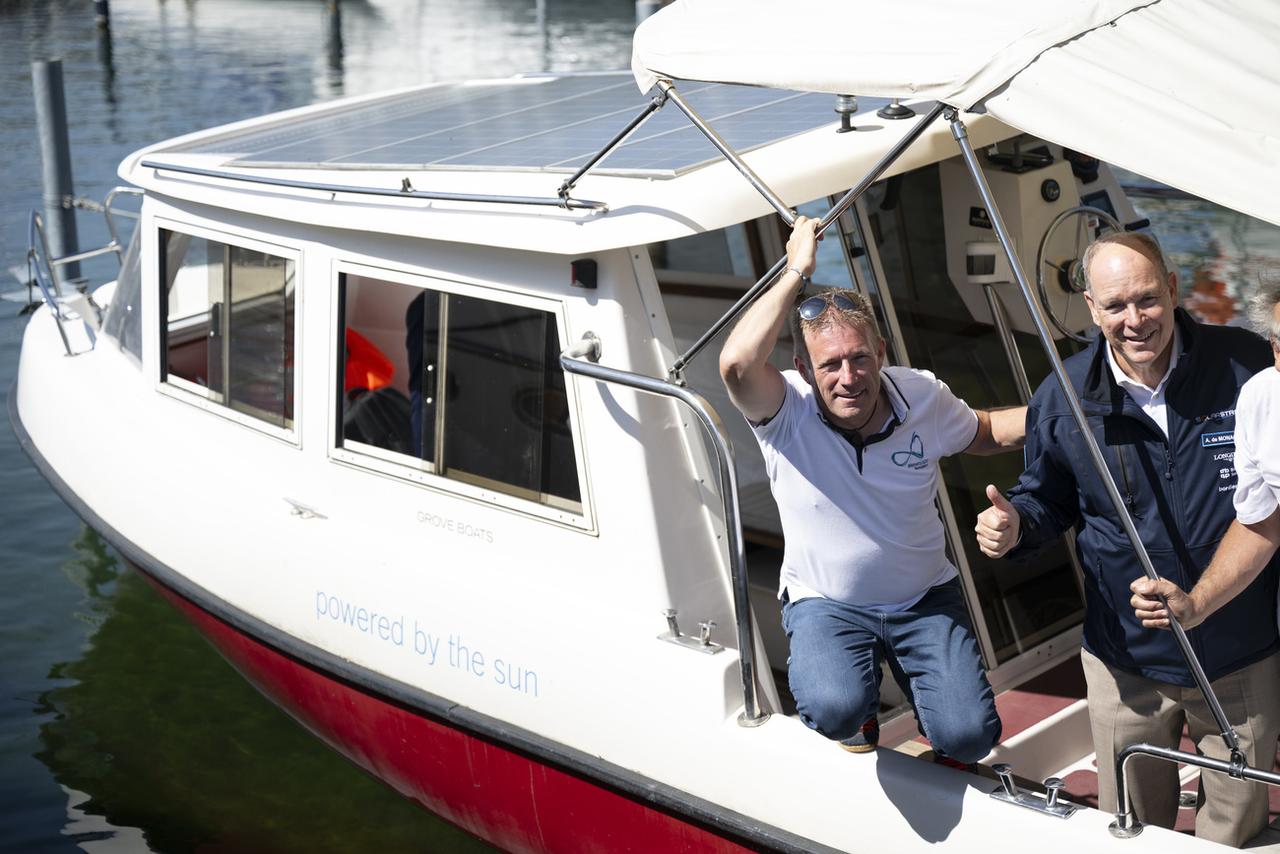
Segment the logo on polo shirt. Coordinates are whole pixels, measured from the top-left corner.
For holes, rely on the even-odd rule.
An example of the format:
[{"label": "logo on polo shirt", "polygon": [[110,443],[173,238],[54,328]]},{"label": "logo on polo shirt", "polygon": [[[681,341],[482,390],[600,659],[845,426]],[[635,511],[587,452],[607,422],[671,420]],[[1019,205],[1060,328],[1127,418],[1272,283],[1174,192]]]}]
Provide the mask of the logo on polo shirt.
[{"label": "logo on polo shirt", "polygon": [[924,468],[929,465],[929,461],[925,459],[923,442],[917,432],[913,432],[909,449],[893,452],[891,456],[892,462],[899,467],[906,467],[917,470]]},{"label": "logo on polo shirt", "polygon": [[1234,444],[1234,431],[1226,431],[1224,432],[1206,433],[1201,435],[1201,446],[1207,448],[1225,445]]}]

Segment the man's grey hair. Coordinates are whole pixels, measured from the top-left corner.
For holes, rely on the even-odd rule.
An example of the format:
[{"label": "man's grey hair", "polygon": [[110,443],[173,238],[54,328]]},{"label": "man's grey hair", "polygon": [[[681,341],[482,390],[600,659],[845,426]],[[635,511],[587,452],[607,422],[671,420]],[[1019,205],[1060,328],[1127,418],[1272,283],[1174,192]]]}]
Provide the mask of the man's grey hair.
[{"label": "man's grey hair", "polygon": [[1280,321],[1276,315],[1276,307],[1280,302],[1280,269],[1272,269],[1260,276],[1257,290],[1248,303],[1247,315],[1250,326],[1259,334],[1276,344],[1280,344]]},{"label": "man's grey hair", "polygon": [[1156,266],[1162,284],[1168,279],[1169,268],[1158,242],[1152,235],[1144,232],[1131,232],[1122,231],[1108,233],[1093,241],[1085,251],[1081,263],[1087,288],[1091,291],[1092,287],[1089,271],[1098,251],[1104,246],[1121,245],[1143,254]]},{"label": "man's grey hair", "polygon": [[[822,287],[806,295],[803,289],[797,294],[789,318],[789,327],[793,340],[794,352],[812,372],[812,363],[805,337],[806,332],[822,329],[838,324],[848,325],[861,329],[872,347],[878,348],[881,338],[874,313],[868,301],[856,290],[831,287]],[[827,309],[820,315],[812,320],[803,320],[799,314],[799,306],[806,300],[815,296],[823,299],[827,304]],[[848,297],[854,306],[854,310],[845,310],[838,307],[831,300],[837,292]]]}]

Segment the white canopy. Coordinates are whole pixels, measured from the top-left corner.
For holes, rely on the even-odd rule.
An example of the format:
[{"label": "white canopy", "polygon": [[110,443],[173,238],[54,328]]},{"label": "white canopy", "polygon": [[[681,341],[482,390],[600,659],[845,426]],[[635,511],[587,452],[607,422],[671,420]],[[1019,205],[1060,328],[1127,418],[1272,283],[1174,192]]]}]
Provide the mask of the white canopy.
[{"label": "white canopy", "polygon": [[639,86],[646,92],[658,78],[702,80],[870,96],[935,99],[965,110],[985,111],[1012,126],[1270,222],[1280,224],[1280,3],[1270,0],[964,0],[678,0],[643,23],[635,33],[632,65]]}]

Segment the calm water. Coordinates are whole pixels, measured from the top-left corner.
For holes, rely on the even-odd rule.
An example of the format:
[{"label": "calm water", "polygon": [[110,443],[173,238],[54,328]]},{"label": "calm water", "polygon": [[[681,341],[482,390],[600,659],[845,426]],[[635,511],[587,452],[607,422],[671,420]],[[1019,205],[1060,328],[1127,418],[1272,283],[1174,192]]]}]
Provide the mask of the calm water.
[{"label": "calm water", "polygon": [[[29,464],[6,427],[0,431],[0,851],[223,851],[482,850],[471,838],[434,820],[323,747],[245,684],[206,643],[66,509]],[[95,31],[86,0],[0,0],[0,293],[15,287],[7,269],[25,257],[27,211],[41,199],[29,70],[33,59],[63,58],[77,192],[98,200],[116,183],[115,166],[128,152],[159,139],[273,110],[413,83],[531,71],[625,67],[634,17],[633,0],[526,0],[343,2],[340,43],[334,40],[324,0],[113,0],[110,36]],[[1179,266],[1187,301],[1215,320],[1229,321],[1261,269],[1280,260],[1280,231],[1199,202],[1139,200]],[[0,400],[12,382],[23,321],[12,303],[0,303]],[[100,216],[84,213],[79,220],[82,247],[106,241]],[[95,281],[114,276],[114,263],[101,259],[84,266]]]}]

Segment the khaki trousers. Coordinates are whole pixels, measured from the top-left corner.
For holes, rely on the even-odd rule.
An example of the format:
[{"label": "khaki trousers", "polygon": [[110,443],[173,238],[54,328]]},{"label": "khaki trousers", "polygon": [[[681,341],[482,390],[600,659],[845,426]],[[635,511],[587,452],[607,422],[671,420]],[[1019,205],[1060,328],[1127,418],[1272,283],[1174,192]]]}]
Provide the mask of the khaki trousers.
[{"label": "khaki trousers", "polygon": [[[1088,704],[1097,759],[1100,810],[1117,811],[1116,755],[1125,747],[1138,741],[1176,749],[1184,723],[1199,754],[1226,760],[1229,754],[1201,691],[1157,681],[1114,669],[1083,649],[1081,656],[1088,692]],[[1211,683],[1250,766],[1272,771],[1280,727],[1280,652]],[[1268,823],[1267,785],[1235,780],[1221,773],[1201,771],[1195,828],[1197,837],[1238,847],[1259,833]],[[1136,756],[1128,761],[1129,790],[1138,820],[1172,829],[1176,818],[1179,787],[1178,764],[1145,756]]]}]

